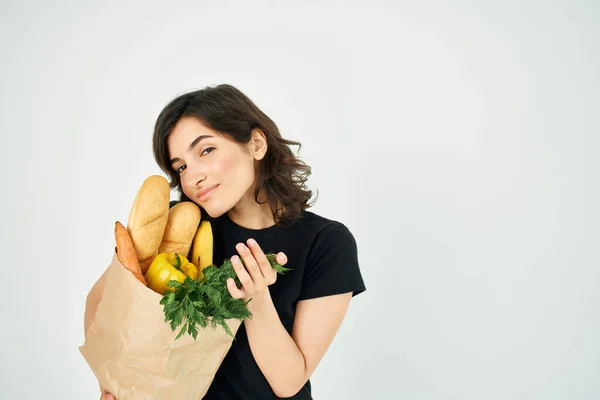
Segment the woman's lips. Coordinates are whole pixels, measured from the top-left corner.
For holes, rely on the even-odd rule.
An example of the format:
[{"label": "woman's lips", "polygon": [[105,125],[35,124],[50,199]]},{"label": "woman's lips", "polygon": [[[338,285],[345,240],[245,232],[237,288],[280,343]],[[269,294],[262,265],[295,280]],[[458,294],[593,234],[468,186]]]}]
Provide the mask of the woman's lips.
[{"label": "woman's lips", "polygon": [[211,196],[214,191],[218,186],[218,184],[202,190],[197,193],[197,196],[200,201],[207,201]]}]

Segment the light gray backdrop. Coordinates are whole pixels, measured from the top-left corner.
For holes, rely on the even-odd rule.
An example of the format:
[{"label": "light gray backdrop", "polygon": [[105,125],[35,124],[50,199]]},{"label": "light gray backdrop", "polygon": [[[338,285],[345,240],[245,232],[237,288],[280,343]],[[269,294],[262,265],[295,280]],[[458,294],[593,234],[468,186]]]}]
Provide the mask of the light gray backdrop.
[{"label": "light gray backdrop", "polygon": [[300,156],[314,168],[309,186],[321,194],[314,211],[347,224],[355,235],[368,291],[354,300],[341,331],[313,377],[315,399],[489,399],[591,399],[600,398],[600,290],[598,154],[600,126],[600,7],[596,1],[407,2],[379,1],[276,2],[124,1],[3,1],[0,5],[0,126],[4,172],[2,240],[0,399],[97,399],[97,382],[76,348],[82,344],[85,295],[112,258],[114,220],[124,221],[142,179],[159,171],[152,158],[151,137],[154,120],[165,103],[182,92],[225,82],[242,89],[277,122],[285,137],[303,142]]}]

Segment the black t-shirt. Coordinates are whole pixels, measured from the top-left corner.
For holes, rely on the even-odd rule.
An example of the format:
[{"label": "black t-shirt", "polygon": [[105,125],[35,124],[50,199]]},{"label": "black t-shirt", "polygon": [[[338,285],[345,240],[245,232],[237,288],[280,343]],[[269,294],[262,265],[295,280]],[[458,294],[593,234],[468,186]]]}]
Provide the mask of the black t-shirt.
[{"label": "black t-shirt", "polygon": [[[354,237],[345,225],[305,210],[302,218],[290,226],[274,226],[263,229],[247,229],[236,224],[226,215],[211,220],[214,242],[213,263],[220,266],[225,259],[237,254],[235,247],[237,243],[245,243],[250,238],[254,238],[265,253],[285,252],[289,260],[285,266],[291,270],[277,276],[277,281],[268,288],[281,321],[287,331],[291,336],[297,301],[337,294],[352,292],[354,296],[366,290],[364,282],[359,268],[357,247]],[[235,340],[217,372],[204,400],[261,400],[278,399],[253,358],[243,323],[237,332]],[[300,400],[311,400],[311,384],[308,380],[301,390],[289,399]]]}]

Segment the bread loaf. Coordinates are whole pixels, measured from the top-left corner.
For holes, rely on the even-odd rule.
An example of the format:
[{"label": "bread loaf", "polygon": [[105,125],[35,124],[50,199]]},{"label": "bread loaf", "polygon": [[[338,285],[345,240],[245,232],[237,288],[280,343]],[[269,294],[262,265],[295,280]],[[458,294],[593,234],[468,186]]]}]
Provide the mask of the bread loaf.
[{"label": "bread loaf", "polygon": [[166,227],[168,219],[170,195],[170,187],[168,181],[164,177],[157,175],[153,175],[146,178],[138,191],[131,208],[127,225],[127,230],[131,237],[142,272],[144,275],[152,260],[158,253],[158,249],[161,243]]},{"label": "bread loaf", "polygon": [[174,205],[169,211],[168,216],[168,220],[162,240],[158,250],[158,254],[167,252],[172,253],[177,253],[187,258],[193,239],[200,222],[201,214],[200,208],[194,203],[190,201],[183,201]]}]

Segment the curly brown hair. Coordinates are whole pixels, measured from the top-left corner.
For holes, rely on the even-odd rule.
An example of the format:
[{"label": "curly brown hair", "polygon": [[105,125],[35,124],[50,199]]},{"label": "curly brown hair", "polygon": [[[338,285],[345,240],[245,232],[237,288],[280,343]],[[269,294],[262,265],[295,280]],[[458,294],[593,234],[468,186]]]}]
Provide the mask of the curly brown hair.
[{"label": "curly brown hair", "polygon": [[[257,107],[250,98],[230,84],[220,84],[180,95],[169,102],[160,113],[155,124],[153,139],[154,158],[159,166],[169,177],[171,189],[177,189],[181,202],[190,200],[183,192],[179,176],[171,167],[167,143],[167,139],[177,123],[181,118],[191,116],[197,118],[207,127],[241,144],[249,143],[253,129],[259,129],[264,132],[267,142],[267,151],[260,163],[254,196],[256,201],[261,204],[268,202],[276,224],[286,225],[301,217],[302,211],[312,206],[315,202],[309,203],[313,192],[306,187],[306,182],[311,173],[311,167],[296,157],[289,146],[297,146],[300,151],[301,143],[283,138],[273,120]],[[266,195],[266,202],[260,203],[259,198],[261,192]]]}]

